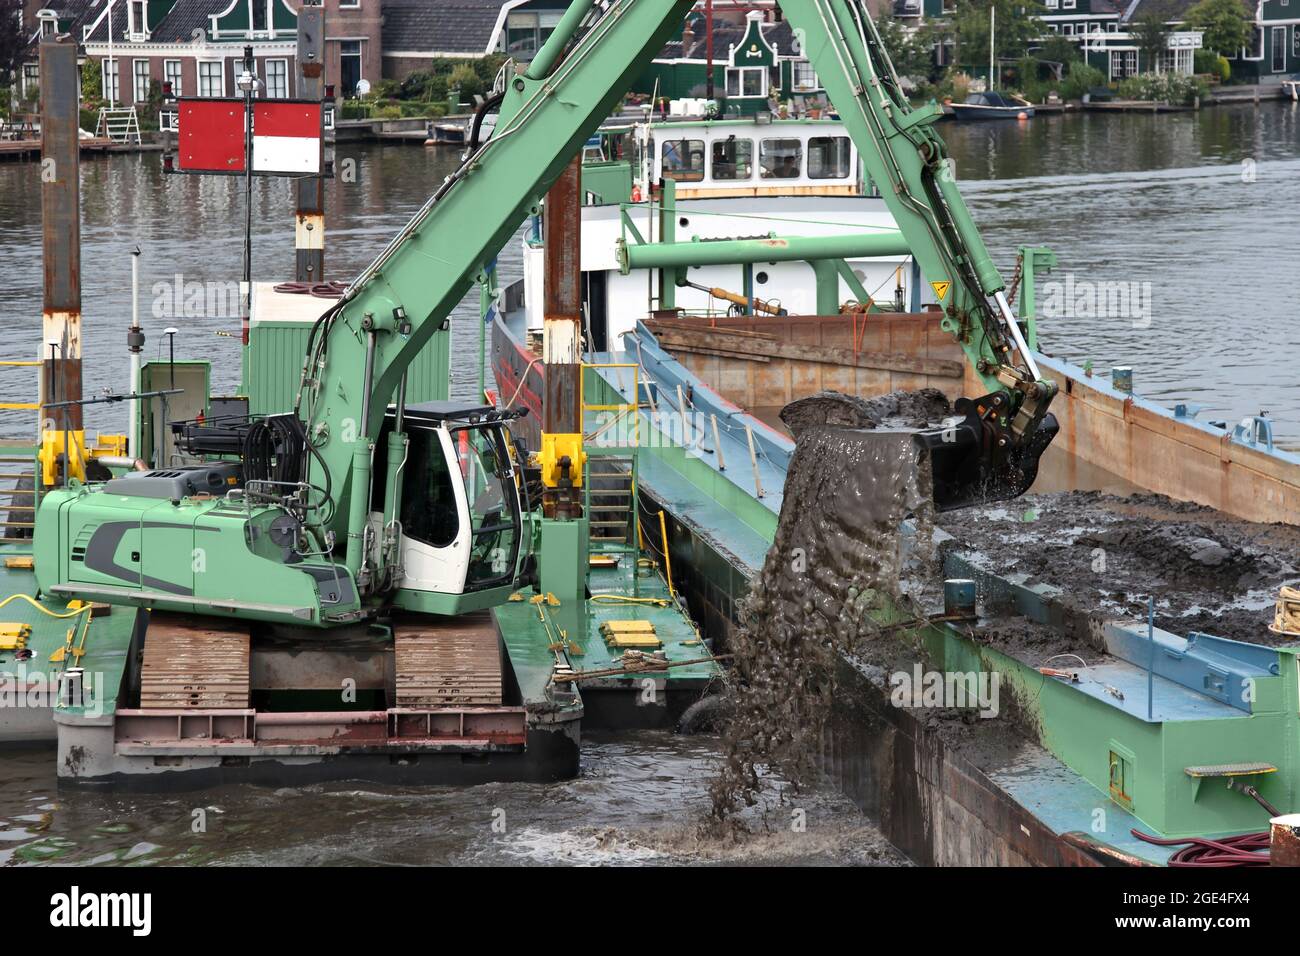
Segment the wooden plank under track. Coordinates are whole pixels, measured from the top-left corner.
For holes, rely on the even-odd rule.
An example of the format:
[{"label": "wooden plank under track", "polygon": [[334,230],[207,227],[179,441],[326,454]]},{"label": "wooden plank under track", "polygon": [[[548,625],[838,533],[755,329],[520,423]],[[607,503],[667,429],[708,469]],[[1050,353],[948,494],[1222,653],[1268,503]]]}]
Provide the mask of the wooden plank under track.
[{"label": "wooden plank under track", "polygon": [[499,637],[490,612],[485,611],[446,619],[424,618],[404,621],[395,625],[396,689],[398,708],[417,708],[468,705],[500,705],[502,701],[502,666]]},{"label": "wooden plank under track", "polygon": [[154,615],[146,633],[141,677],[141,709],[243,709],[249,706],[249,675],[250,641],[248,633],[240,628],[200,619],[187,619],[169,615]]}]

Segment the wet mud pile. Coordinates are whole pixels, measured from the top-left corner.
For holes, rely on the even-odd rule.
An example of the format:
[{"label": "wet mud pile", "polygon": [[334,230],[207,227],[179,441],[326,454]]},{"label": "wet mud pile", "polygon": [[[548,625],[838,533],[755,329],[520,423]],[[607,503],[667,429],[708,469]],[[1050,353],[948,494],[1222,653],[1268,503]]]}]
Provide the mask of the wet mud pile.
[{"label": "wet mud pile", "polygon": [[779,416],[797,442],[805,428],[826,426],[854,429],[873,429],[881,427],[906,428],[920,428],[937,423],[952,413],[951,404],[939,389],[927,388],[914,391],[895,391],[869,399],[865,399],[831,390],[825,390],[786,405]]},{"label": "wet mud pile", "polygon": [[984,568],[1029,584],[1050,584],[1063,592],[1056,600],[1063,606],[1097,618],[1126,617],[1145,619],[1148,596],[1156,597],[1156,626],[1181,636],[1194,630],[1236,640],[1273,644],[1288,642],[1268,631],[1279,587],[1300,578],[1300,527],[1252,523],[1201,506],[1147,493],[1121,497],[1092,492],[1026,495],[1016,501],[944,514],[938,524],[957,541],[945,543]]},{"label": "wet mud pile", "polygon": [[[917,514],[924,524],[932,503],[927,467],[920,467],[921,452],[906,431],[830,428],[804,428],[787,474],[783,505],[774,542],[740,615],[741,623],[729,648],[734,655],[731,716],[723,735],[724,764],[712,790],[714,817],[726,818],[758,798],[763,773],[775,771],[797,788],[816,778],[822,731],[830,714],[840,654],[857,654],[883,636],[871,613],[898,606],[898,582],[902,560],[900,526],[907,515]],[[878,643],[892,655],[905,649],[896,639]],[[916,616],[917,610],[904,601],[903,618]]]}]

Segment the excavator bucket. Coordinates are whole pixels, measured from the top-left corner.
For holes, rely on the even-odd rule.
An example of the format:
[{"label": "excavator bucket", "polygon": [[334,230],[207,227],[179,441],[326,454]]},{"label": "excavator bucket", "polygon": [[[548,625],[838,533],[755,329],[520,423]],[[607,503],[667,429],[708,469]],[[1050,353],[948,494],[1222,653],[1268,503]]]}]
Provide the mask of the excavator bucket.
[{"label": "excavator bucket", "polygon": [[978,413],[979,402],[962,398],[955,403],[955,410],[960,417],[949,418],[942,426],[918,431],[915,436],[916,443],[925,450],[931,471],[934,504],[936,512],[946,512],[993,501],[1014,499],[1028,491],[1037,477],[1040,458],[1059,430],[1055,415],[1045,414],[1027,438],[1018,444],[1012,444],[1005,434]]}]

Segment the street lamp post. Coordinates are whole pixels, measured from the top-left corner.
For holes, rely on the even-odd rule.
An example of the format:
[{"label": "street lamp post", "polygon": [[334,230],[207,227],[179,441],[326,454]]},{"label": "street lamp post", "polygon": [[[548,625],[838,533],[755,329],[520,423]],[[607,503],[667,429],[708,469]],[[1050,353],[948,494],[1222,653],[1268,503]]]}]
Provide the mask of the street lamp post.
[{"label": "street lamp post", "polygon": [[245,113],[245,202],[246,208],[243,262],[243,275],[241,285],[241,344],[244,354],[241,364],[246,376],[251,310],[251,232],[252,210],[253,136],[253,99],[256,90],[261,84],[254,72],[253,48],[250,44],[244,48],[243,68],[236,80],[236,86],[243,93]]}]

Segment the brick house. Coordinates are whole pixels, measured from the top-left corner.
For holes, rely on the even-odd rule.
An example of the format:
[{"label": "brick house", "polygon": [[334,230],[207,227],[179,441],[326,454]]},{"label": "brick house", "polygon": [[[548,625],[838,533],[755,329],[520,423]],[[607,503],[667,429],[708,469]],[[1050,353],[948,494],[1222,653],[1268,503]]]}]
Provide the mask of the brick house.
[{"label": "brick house", "polygon": [[[149,101],[151,85],[170,83],[176,96],[236,96],[235,78],[241,67],[244,47],[252,46],[258,75],[265,85],[259,96],[283,98],[296,96],[295,69],[297,14],[303,0],[47,0],[33,5],[34,41],[44,29],[71,34],[81,44],[85,57],[99,64],[101,97],[119,106],[142,106]],[[381,0],[324,0],[326,29],[325,77],[338,96],[353,96],[361,80],[373,83],[380,78]],[[35,47],[30,63],[35,78]]]}]

